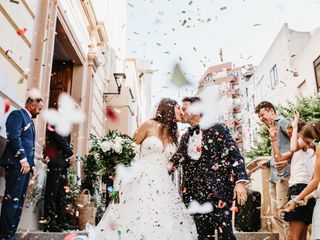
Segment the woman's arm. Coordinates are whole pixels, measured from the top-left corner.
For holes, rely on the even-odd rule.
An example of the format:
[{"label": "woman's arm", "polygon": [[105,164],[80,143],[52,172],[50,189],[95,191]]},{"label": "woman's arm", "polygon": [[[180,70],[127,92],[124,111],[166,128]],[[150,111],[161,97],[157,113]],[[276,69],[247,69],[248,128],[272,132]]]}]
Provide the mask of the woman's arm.
[{"label": "woman's arm", "polygon": [[133,136],[133,138],[137,144],[141,144],[146,137],[147,137],[150,130],[154,125],[153,121],[151,120],[147,120],[149,121],[144,122],[135,132]]},{"label": "woman's arm", "polygon": [[274,154],[275,160],[278,161],[290,160],[292,156],[292,152],[291,151],[283,153],[281,153],[279,147],[277,143],[277,141],[271,141],[272,145],[272,147]]},{"label": "woman's arm", "polygon": [[291,125],[292,125],[293,132],[292,130],[292,136],[290,142],[290,150],[293,152],[299,151],[304,145],[302,139],[298,138],[298,123],[300,116],[299,112],[296,112],[295,115],[294,119]]}]

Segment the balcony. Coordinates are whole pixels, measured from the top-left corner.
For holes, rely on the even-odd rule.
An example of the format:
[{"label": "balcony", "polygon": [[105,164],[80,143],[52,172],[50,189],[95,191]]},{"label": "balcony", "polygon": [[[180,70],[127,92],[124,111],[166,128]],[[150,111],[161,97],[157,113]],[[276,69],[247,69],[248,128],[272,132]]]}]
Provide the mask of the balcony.
[{"label": "balcony", "polygon": [[222,91],[220,93],[219,99],[220,97],[220,99],[224,97],[231,98],[238,98],[240,95],[240,90],[238,89],[228,89],[230,90]]}]

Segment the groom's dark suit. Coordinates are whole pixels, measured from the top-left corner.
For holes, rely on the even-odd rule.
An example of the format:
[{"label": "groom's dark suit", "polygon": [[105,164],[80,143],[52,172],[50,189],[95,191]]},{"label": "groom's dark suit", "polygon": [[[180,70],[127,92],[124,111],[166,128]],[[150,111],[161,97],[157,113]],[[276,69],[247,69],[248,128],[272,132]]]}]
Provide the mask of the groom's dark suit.
[{"label": "groom's dark suit", "polygon": [[199,235],[199,239],[209,239],[207,235],[214,235],[214,230],[217,228],[219,239],[224,240],[235,239],[232,230],[231,220],[232,216],[230,209],[232,206],[234,186],[237,181],[242,180],[247,180],[244,161],[235,142],[229,133],[229,131],[220,124],[216,124],[208,129],[202,131],[202,152],[200,157],[197,161],[192,159],[187,155],[188,142],[190,135],[190,130],[183,135],[177,153],[171,159],[176,166],[183,157],[184,159],[183,164],[192,165],[193,170],[189,177],[189,186],[191,198],[202,204],[206,202],[211,202],[214,210],[208,214],[196,214],[194,217]]},{"label": "groom's dark suit", "polygon": [[20,172],[21,166],[20,162],[27,161],[32,169],[34,165],[35,127],[29,115],[29,113],[25,109],[15,110],[10,113],[6,122],[7,139],[7,143],[5,151],[0,161],[0,165],[5,168],[5,180],[6,184],[4,196],[2,204],[0,222],[0,239],[14,239],[14,233],[16,232],[19,222],[29,181],[29,173],[23,174]]}]

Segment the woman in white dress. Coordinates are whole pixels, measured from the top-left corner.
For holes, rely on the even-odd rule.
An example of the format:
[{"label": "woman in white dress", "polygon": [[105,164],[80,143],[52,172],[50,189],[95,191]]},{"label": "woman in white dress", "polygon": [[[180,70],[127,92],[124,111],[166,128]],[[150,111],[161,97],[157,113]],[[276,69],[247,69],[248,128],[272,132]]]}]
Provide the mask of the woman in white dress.
[{"label": "woman in white dress", "polygon": [[141,144],[140,149],[140,156],[132,166],[135,176],[128,180],[124,181],[118,178],[120,202],[118,204],[113,202],[108,207],[103,217],[97,226],[89,230],[89,239],[128,240],[186,240],[197,239],[196,228],[191,216],[188,214],[180,196],[175,187],[167,171],[167,162],[174,151],[177,144],[178,134],[177,122],[181,120],[180,115],[180,107],[177,102],[169,98],[165,98],[160,101],[155,118],[147,121],[138,128],[134,136],[136,143]]},{"label": "woman in white dress", "polygon": [[314,172],[313,179],[309,183],[305,189],[298,195],[289,201],[286,205],[286,211],[291,211],[300,205],[306,205],[309,199],[316,196],[317,200],[316,205],[313,212],[312,225],[312,239],[316,240],[320,239],[320,147],[319,143],[320,139],[320,122],[310,122],[302,129],[301,136],[303,140],[309,148],[315,148],[316,160],[315,159]]}]

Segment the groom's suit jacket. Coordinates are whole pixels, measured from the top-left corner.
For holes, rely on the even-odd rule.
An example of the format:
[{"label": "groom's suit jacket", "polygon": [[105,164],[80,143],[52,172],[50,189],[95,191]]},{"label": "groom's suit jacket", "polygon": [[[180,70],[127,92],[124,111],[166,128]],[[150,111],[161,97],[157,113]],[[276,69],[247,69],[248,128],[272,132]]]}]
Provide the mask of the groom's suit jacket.
[{"label": "groom's suit jacket", "polygon": [[7,119],[6,123],[7,139],[7,143],[5,151],[0,161],[0,166],[7,166],[9,165],[17,167],[15,168],[20,168],[20,161],[28,161],[30,167],[35,166],[34,160],[35,142],[35,128],[33,122],[25,109],[21,109],[19,110],[15,110],[10,113]]},{"label": "groom's suit jacket", "polygon": [[225,203],[227,207],[231,207],[232,205],[234,187],[236,182],[248,179],[244,161],[234,140],[227,129],[220,124],[216,124],[208,129],[202,131],[202,152],[200,158],[197,160],[192,160],[187,153],[189,136],[189,131],[183,135],[177,151],[170,160],[176,165],[178,165],[180,161],[182,164],[192,165],[192,173],[190,174],[189,183],[191,190],[192,199],[196,200],[201,204],[205,202],[211,202],[218,207],[219,200]]}]

